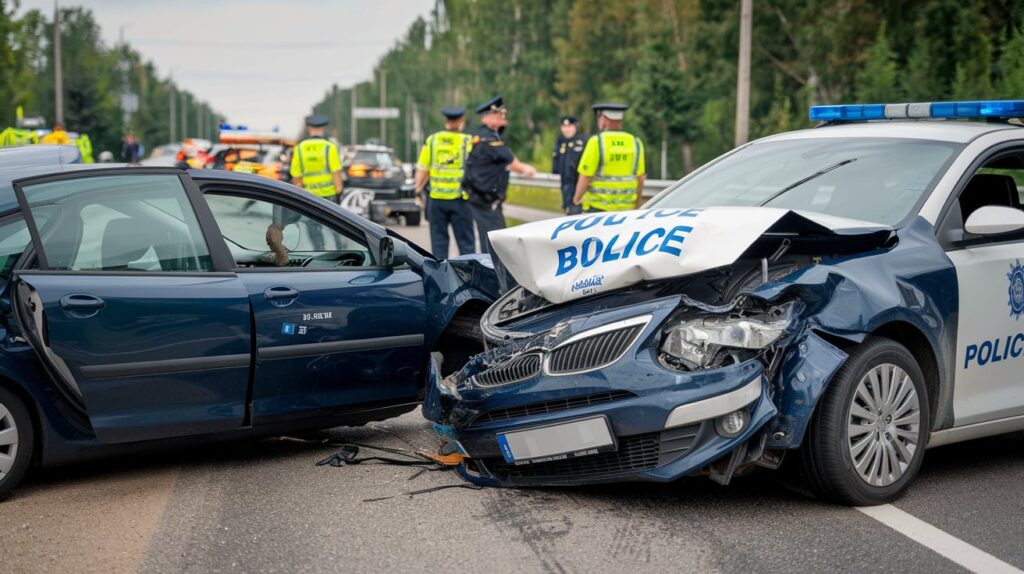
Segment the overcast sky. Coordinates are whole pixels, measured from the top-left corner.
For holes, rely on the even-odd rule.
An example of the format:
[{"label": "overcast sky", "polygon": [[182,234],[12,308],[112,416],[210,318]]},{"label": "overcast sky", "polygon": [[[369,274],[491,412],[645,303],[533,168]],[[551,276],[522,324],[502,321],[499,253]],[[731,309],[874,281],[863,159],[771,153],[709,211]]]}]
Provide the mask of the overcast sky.
[{"label": "overcast sky", "polygon": [[[230,122],[268,129],[276,126],[293,135],[313,104],[320,100],[334,82],[343,87],[370,78],[375,62],[402,36],[417,16],[429,16],[435,0],[66,0],[61,0],[61,6],[84,5],[93,11],[108,45],[114,45],[123,27],[125,39],[147,59],[153,61],[162,75],[170,73],[180,85],[227,116]],[[36,8],[52,14],[54,0],[21,0],[21,11]]]}]

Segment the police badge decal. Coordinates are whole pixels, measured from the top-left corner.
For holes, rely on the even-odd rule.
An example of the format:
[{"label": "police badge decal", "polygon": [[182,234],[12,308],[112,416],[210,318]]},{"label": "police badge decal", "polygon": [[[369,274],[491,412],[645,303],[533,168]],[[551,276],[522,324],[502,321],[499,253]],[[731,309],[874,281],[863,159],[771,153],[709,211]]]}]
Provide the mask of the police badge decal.
[{"label": "police badge decal", "polygon": [[1019,319],[1024,312],[1024,267],[1018,259],[1015,263],[1010,263],[1010,271],[1007,275],[1009,282],[1009,286],[1008,290],[1009,298],[1008,304],[1010,308],[1010,316]]}]

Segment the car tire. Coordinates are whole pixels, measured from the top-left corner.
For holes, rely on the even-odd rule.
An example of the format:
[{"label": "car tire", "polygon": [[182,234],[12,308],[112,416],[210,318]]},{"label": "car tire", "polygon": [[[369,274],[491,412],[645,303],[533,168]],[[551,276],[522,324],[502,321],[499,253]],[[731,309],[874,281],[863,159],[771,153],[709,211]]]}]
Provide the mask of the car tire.
[{"label": "car tire", "polygon": [[405,226],[419,226],[421,221],[421,214],[419,210],[414,212],[405,212]]},{"label": "car tire", "polygon": [[905,492],[921,467],[930,429],[929,400],[923,374],[913,355],[901,344],[887,338],[869,337],[861,344],[849,350],[849,357],[833,378],[820,400],[801,447],[802,472],[812,492],[820,498],[839,503],[861,506],[882,504],[894,500]]},{"label": "car tire", "polygon": [[35,441],[35,427],[27,407],[23,401],[7,389],[0,387],[0,500],[4,499],[18,484],[28,471],[33,459],[33,449]]}]

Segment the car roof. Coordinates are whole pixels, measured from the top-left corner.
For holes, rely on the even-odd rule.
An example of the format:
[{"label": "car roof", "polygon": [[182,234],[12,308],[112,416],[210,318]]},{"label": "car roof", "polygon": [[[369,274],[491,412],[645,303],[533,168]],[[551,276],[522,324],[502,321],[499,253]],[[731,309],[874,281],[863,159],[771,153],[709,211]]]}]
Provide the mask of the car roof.
[{"label": "car roof", "polygon": [[[1006,130],[1022,130],[1022,127],[1005,123],[937,120],[882,120],[862,122],[827,124],[814,128],[782,133],[757,140],[762,142],[820,138],[890,138],[931,140],[965,144],[985,134]],[[1020,134],[1024,138],[1024,130]]]}]

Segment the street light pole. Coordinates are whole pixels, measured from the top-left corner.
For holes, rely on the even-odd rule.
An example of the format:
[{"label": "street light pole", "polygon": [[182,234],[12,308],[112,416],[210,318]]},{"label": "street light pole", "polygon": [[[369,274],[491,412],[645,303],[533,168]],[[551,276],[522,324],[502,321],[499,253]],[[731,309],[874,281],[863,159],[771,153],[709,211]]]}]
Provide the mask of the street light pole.
[{"label": "street light pole", "polygon": [[[380,71],[380,108],[384,108],[386,104],[387,85],[386,81],[387,75],[387,70],[382,68]],[[386,119],[381,116],[380,123],[380,141],[381,145],[386,145]]]},{"label": "street light pole", "polygon": [[752,0],[741,0],[739,57],[738,68],[736,116],[735,131],[735,146],[744,145],[748,140],[749,130],[750,86],[751,39],[752,31]]}]

